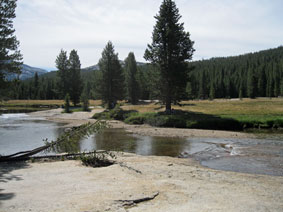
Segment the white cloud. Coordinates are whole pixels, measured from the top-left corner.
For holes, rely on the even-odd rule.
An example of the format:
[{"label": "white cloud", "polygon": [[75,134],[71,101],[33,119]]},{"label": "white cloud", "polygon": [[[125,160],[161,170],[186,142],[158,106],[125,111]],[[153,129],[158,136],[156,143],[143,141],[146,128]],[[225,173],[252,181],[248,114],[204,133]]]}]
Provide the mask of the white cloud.
[{"label": "white cloud", "polygon": [[[106,43],[109,39],[114,43],[116,51],[119,53],[120,59],[124,59],[130,51],[134,51],[138,60],[143,62],[143,54],[147,44],[151,42],[151,33],[156,20],[152,17],[158,12],[161,1],[143,0],[43,0],[18,0],[17,16],[15,23],[16,34],[21,43],[21,50],[24,56],[24,63],[39,67],[55,67],[54,62],[61,48],[69,50],[77,48],[83,67],[96,64]],[[191,37],[195,42],[195,59],[234,55],[278,46],[282,44],[283,32],[280,21],[282,17],[280,9],[283,5],[280,0],[269,1],[265,0],[241,0],[237,1],[229,0],[175,0],[183,19],[180,21],[185,22],[185,29],[191,33]]]}]

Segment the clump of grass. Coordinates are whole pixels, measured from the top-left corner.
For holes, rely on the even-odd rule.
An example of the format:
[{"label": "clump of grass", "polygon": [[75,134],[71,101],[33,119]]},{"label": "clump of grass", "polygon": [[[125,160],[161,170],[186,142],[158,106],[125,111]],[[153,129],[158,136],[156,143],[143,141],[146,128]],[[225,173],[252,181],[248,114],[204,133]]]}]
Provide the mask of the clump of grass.
[{"label": "clump of grass", "polygon": [[96,167],[106,167],[114,164],[114,161],[113,161],[108,158],[116,158],[116,155],[110,152],[107,152],[103,153],[98,153],[100,154],[95,153],[88,155],[84,155],[86,154],[81,155],[80,158],[83,164],[87,166]]},{"label": "clump of grass", "polygon": [[116,105],[112,110],[107,110],[101,113],[94,114],[93,118],[96,119],[111,120],[109,119],[120,120],[122,121],[126,119],[133,114],[137,113],[137,111],[126,111],[121,108],[120,105]]}]

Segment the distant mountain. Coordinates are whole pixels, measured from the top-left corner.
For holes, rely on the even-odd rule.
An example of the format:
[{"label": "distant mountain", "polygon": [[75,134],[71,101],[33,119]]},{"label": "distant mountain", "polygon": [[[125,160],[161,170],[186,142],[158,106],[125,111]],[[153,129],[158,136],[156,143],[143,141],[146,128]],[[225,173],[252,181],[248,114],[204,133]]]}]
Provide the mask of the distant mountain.
[{"label": "distant mountain", "polygon": [[85,72],[97,70],[99,69],[98,63],[97,65],[93,65],[82,69],[82,71],[86,71]]},{"label": "distant mountain", "polygon": [[[48,71],[41,69],[32,67],[25,65],[23,65],[22,72],[21,76],[20,74],[20,79],[23,80],[31,78],[34,76],[35,72],[38,72],[38,75],[45,78],[51,79],[56,77],[57,70],[48,72]],[[81,69],[82,76],[83,78],[86,77],[86,78],[90,76],[90,74],[94,71],[99,70],[99,65],[97,64],[95,65],[94,65],[84,68]],[[138,62],[137,61],[137,65],[140,66],[146,65],[146,63]],[[125,64],[125,62],[121,60],[120,60],[120,63],[123,68]],[[15,78],[16,76],[17,75],[13,76]]]},{"label": "distant mountain", "polygon": [[[25,64],[23,64],[21,68],[21,72],[22,72],[19,76],[19,79],[22,80],[23,80],[34,77],[35,73],[36,73],[36,71],[39,76],[47,73],[47,71],[43,69],[38,68],[29,66]],[[18,76],[17,74],[9,74],[7,77],[8,80],[12,80],[17,78]]]},{"label": "distant mountain", "polygon": [[[84,68],[82,68],[82,72],[87,72],[97,70],[99,70],[99,65],[98,64]],[[137,62],[137,66],[141,66],[147,64],[142,62]],[[125,62],[121,60],[119,61],[122,67],[126,66],[125,65]]]}]

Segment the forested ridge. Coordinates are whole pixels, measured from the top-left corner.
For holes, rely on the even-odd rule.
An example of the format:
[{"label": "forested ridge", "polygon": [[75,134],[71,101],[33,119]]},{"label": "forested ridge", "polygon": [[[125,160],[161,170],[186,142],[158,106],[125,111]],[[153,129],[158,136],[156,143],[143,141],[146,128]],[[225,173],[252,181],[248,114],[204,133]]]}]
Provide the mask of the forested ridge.
[{"label": "forested ridge", "polygon": [[[238,56],[218,58],[214,58],[207,60],[195,61],[189,63],[189,74],[187,86],[184,92],[184,99],[202,99],[250,97],[275,97],[283,95],[283,46],[276,48]],[[57,90],[58,82],[56,71],[39,76],[37,80],[34,78],[18,82],[10,92],[9,96],[12,98],[23,99],[58,99],[59,97]],[[138,63],[137,70],[137,79],[138,85],[137,87],[139,99],[154,99],[158,96],[158,92],[155,88],[155,81],[158,77],[152,65],[143,63]],[[101,83],[97,79],[100,72],[95,65],[92,70],[91,68],[82,69],[81,74],[84,86],[90,98],[94,99],[98,98],[94,89]],[[39,87],[36,90],[35,85]],[[126,67],[122,64],[123,69]]]},{"label": "forested ridge", "polygon": [[188,97],[194,99],[198,98],[202,99],[213,98],[229,98],[248,97],[252,98],[257,97],[275,97],[283,95],[283,46],[276,48],[238,56],[218,58],[214,58],[207,60],[192,62],[189,64],[193,68],[189,75],[189,82],[187,85],[187,91]]}]

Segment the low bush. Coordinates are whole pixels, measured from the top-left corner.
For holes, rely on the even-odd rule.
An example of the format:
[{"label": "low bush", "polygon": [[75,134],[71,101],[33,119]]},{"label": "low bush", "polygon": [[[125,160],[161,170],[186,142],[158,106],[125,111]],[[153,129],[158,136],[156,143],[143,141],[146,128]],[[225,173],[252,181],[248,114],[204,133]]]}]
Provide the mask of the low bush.
[{"label": "low bush", "polygon": [[117,105],[111,110],[107,110],[101,113],[94,114],[93,118],[95,119],[99,119],[110,120],[110,119],[119,120],[123,121],[132,115],[137,113],[138,112],[133,110],[129,111],[126,111],[119,107],[121,106]]},{"label": "low bush", "polygon": [[145,120],[145,119],[144,115],[140,114],[137,114],[130,116],[123,121],[128,124],[132,124],[139,125],[144,124]]},{"label": "low bush", "polygon": [[108,159],[110,158],[108,157],[115,158],[115,155],[110,153],[104,153],[100,154],[94,153],[90,155],[84,155],[80,156],[80,158],[83,164],[87,166],[96,167],[106,167],[114,164],[114,162]]}]

